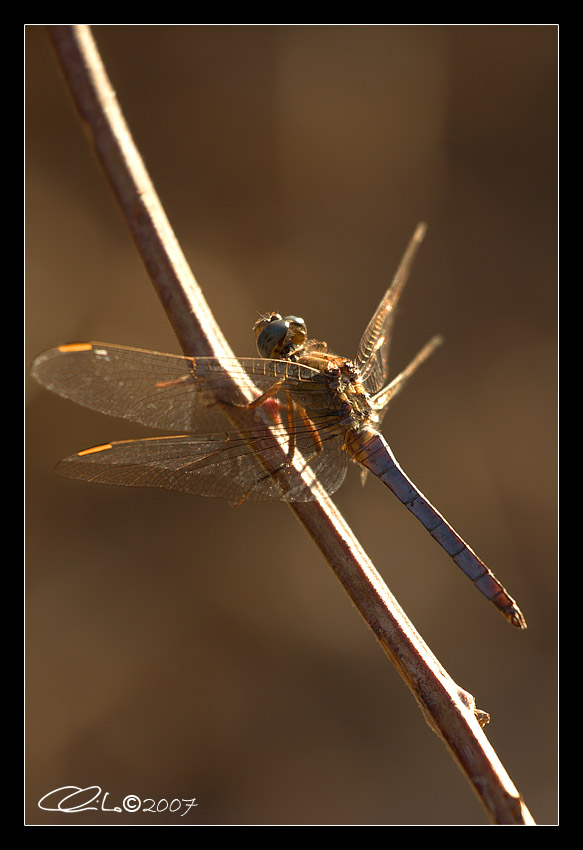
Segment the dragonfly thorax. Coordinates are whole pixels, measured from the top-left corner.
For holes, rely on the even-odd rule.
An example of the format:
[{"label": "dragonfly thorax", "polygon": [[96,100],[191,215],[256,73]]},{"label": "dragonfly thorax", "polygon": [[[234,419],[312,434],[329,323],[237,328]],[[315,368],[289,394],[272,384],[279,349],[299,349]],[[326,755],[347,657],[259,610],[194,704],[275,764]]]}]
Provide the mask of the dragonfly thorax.
[{"label": "dragonfly thorax", "polygon": [[358,430],[365,425],[376,425],[376,417],[374,408],[369,394],[363,385],[359,369],[352,360],[334,354],[328,351],[326,343],[311,340],[298,354],[296,362],[318,370],[325,374],[334,402],[336,412],[346,429]]}]

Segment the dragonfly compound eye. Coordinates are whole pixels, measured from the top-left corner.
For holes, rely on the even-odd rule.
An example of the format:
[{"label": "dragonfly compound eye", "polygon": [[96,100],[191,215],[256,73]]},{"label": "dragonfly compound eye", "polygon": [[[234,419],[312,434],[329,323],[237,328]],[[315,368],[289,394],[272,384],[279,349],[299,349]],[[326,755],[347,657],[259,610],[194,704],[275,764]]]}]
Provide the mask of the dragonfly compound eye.
[{"label": "dragonfly compound eye", "polygon": [[286,316],[285,321],[289,323],[288,340],[295,348],[303,345],[306,339],[307,334],[305,322],[301,317],[293,316]]},{"label": "dragonfly compound eye", "polygon": [[283,320],[279,314],[273,314],[268,318],[262,318],[255,326],[257,350],[262,357],[273,359],[286,359],[296,350],[303,345],[306,337],[306,331],[303,319],[290,315]]}]

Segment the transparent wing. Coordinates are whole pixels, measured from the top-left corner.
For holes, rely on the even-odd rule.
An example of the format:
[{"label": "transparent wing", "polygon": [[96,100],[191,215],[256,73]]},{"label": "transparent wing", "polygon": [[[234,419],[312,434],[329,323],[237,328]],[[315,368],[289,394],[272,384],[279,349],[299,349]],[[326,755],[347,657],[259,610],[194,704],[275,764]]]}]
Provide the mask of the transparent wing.
[{"label": "transparent wing", "polygon": [[[296,475],[290,476],[290,468],[282,457],[281,448],[265,428],[262,433],[257,429],[245,438],[237,431],[213,435],[186,435],[114,442],[86,450],[63,460],[57,467],[57,472],[65,477],[95,483],[126,486],[163,488],[196,495],[226,499],[236,504],[246,501],[311,501],[315,496],[304,479]],[[321,451],[315,454],[300,436],[306,454],[299,463],[300,471],[304,464],[329,494],[341,485],[346,473],[347,459],[342,447],[343,439],[337,435],[324,441]],[[296,453],[296,464],[300,457]]]},{"label": "transparent wing", "polygon": [[[58,466],[59,473],[75,479],[120,485],[160,487],[236,501],[249,500],[305,501],[314,498],[308,485],[296,476],[291,484],[287,474],[291,460],[315,475],[328,493],[334,492],[344,480],[347,463],[326,377],[320,371],[294,363],[256,358],[239,359],[191,358],[102,343],[82,343],[58,347],[38,356],[33,365],[33,376],[47,388],[92,409],[135,421],[147,426],[194,433],[181,436],[114,442],[73,455]],[[266,400],[248,409],[245,404],[265,392]],[[232,377],[249,384],[247,393],[239,389]]]},{"label": "transparent wing", "polygon": [[[278,382],[319,409],[327,408],[330,394],[325,376],[314,369],[287,362],[260,358],[193,358],[104,343],[90,342],[59,346],[40,355],[33,363],[32,374],[46,388],[77,403],[102,413],[131,420],[149,427],[179,431],[225,430],[225,418],[221,405],[243,405]],[[248,384],[249,392],[247,398],[236,385],[235,380]]]},{"label": "transparent wing", "polygon": [[419,224],[407,248],[391,284],[370,321],[360,341],[355,361],[360,371],[364,386],[370,394],[375,394],[385,385],[389,372],[388,360],[392,329],[397,303],[408,277],[415,254],[425,234],[425,224]]},{"label": "transparent wing", "polygon": [[372,397],[372,402],[377,414],[377,421],[381,424],[389,404],[392,400],[401,390],[416,371],[444,340],[441,336],[437,335],[430,340],[408,365],[388,384],[379,392]]}]

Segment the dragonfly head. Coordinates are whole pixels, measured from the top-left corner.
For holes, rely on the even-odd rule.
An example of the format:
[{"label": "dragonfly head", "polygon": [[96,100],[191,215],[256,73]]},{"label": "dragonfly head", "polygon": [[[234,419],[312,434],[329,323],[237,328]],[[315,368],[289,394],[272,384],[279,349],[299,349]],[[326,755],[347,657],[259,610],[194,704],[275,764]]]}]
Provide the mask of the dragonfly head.
[{"label": "dragonfly head", "polygon": [[292,354],[303,346],[307,335],[306,327],[303,319],[296,316],[288,316],[284,318],[279,314],[273,313],[262,317],[254,326],[257,350],[262,357],[273,359],[288,359]]}]

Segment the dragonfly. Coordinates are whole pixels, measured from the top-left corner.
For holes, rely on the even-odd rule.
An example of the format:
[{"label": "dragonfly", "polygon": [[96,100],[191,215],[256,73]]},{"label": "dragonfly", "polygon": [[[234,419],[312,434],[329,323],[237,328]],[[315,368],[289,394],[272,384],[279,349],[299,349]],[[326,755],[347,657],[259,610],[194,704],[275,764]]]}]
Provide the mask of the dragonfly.
[{"label": "dragonfly", "polygon": [[259,357],[247,358],[181,356],[98,342],[65,343],[36,357],[31,373],[46,388],[91,409],[176,434],[112,442],[82,450],[58,463],[56,471],[67,478],[102,484],[164,488],[190,494],[225,499],[236,505],[257,501],[308,501],[333,494],[342,484],[350,461],[360,463],[363,483],[369,471],[384,483],[422,524],[474,584],[516,628],[526,629],[526,621],[516,602],[488,568],[401,469],[379,428],[391,401],[442,340],[439,336],[431,339],[405,369],[389,381],[389,351],[396,308],[426,226],[420,224],[411,239],[390,286],[364,332],[353,360],[333,354],[325,342],[309,340],[303,318],[273,313],[262,315],[254,327]]}]

